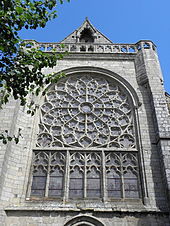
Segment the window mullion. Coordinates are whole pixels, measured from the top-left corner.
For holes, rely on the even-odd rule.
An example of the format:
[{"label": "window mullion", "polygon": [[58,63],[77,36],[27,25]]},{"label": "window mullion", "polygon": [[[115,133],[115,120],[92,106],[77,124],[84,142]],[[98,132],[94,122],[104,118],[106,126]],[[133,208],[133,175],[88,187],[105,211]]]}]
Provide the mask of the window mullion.
[{"label": "window mullion", "polygon": [[120,166],[121,180],[121,190],[123,200],[125,197],[125,190],[124,179],[123,172],[124,174],[123,168],[122,159],[122,155],[120,152]]},{"label": "window mullion", "polygon": [[87,155],[85,152],[84,165],[84,198],[88,197],[87,196]]},{"label": "window mullion", "polygon": [[[96,198],[101,197],[104,201],[110,198],[127,198],[130,196],[137,196],[136,173],[134,166],[135,157],[132,155],[126,155],[127,149],[129,154],[131,150],[137,151],[135,137],[136,132],[134,125],[138,116],[133,114],[132,102],[128,93],[124,90],[123,86],[116,81],[105,78],[101,75],[85,74],[78,76],[72,76],[64,79],[50,88],[45,97],[45,101],[41,107],[41,116],[37,141],[38,148],[36,152],[35,171],[33,174],[32,196],[42,197],[55,196],[63,198],[63,202],[67,202],[69,199],[82,198]],[[134,170],[126,167],[128,163]],[[45,129],[47,124],[49,129]],[[53,157],[54,155],[59,157]]]},{"label": "window mullion", "polygon": [[103,201],[106,201],[107,197],[106,181],[106,175],[105,160],[105,154],[103,150],[102,151],[102,174],[101,181],[102,179],[101,184],[101,185],[103,196]]},{"label": "window mullion", "polygon": [[47,172],[47,176],[45,190],[45,197],[48,197],[49,187],[50,177],[50,173],[51,159],[51,151],[49,154],[48,165]]},{"label": "window mullion", "polygon": [[64,179],[64,189],[63,202],[66,202],[68,200],[69,194],[69,183],[70,167],[70,154],[68,150],[66,152],[65,170]]}]

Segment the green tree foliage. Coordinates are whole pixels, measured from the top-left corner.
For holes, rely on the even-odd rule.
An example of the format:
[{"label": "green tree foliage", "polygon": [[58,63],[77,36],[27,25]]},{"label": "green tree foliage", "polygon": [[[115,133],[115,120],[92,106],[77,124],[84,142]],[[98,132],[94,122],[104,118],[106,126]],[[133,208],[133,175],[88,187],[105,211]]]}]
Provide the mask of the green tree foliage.
[{"label": "green tree foliage", "polygon": [[[22,105],[26,105],[26,97],[30,92],[34,95],[38,95],[44,84],[48,84],[54,80],[57,80],[62,76],[60,75],[55,76],[55,78],[51,75],[45,76],[42,72],[43,67],[53,67],[57,65],[57,60],[62,59],[63,56],[61,54],[51,53],[45,53],[38,49],[32,48],[26,50],[24,42],[20,38],[18,33],[22,28],[29,29],[35,29],[39,27],[44,28],[47,22],[57,17],[55,9],[58,3],[63,3],[63,0],[0,0],[0,107],[8,102],[10,96],[12,96],[16,99],[20,99]],[[11,140],[11,137],[7,135],[1,134],[0,138],[4,143],[8,140]],[[34,112],[28,111],[29,114]],[[4,133],[7,134],[7,131]]]}]

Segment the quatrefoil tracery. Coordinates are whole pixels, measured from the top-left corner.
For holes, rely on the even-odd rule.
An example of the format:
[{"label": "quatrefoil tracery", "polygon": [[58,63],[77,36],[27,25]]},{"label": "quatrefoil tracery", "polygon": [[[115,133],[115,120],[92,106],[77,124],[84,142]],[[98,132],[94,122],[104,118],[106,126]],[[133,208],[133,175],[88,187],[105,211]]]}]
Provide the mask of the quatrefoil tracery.
[{"label": "quatrefoil tracery", "polygon": [[120,86],[109,81],[100,76],[92,75],[80,75],[78,76],[71,76],[62,80],[56,84],[52,86],[50,91],[46,95],[45,99],[46,99],[45,103],[41,106],[41,122],[39,126],[40,131],[38,136],[37,145],[45,147],[104,147],[131,148],[135,147],[135,142],[133,128],[133,115],[127,94],[122,89]]}]

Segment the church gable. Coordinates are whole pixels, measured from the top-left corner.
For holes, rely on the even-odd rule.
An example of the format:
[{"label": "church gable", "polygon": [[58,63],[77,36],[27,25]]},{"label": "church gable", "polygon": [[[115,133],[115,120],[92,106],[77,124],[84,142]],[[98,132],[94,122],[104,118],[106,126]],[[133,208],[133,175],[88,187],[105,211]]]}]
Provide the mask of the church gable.
[{"label": "church gable", "polygon": [[15,136],[20,128],[22,136],[18,144],[12,142],[6,145],[2,144],[0,148],[0,225],[11,226],[15,225],[54,226],[111,226],[115,225],[140,226],[144,225],[153,226],[170,226],[169,195],[168,190],[170,186],[170,160],[169,156],[170,144],[170,94],[165,95],[160,67],[155,45],[152,41],[146,40],[140,41],[135,44],[129,43],[123,44],[113,43],[103,35],[86,19],[80,27],[61,42],[46,43],[28,40],[24,50],[29,51],[33,48],[39,49],[48,54],[68,53],[63,60],[58,60],[57,66],[42,69],[44,76],[50,75],[66,75],[49,85],[44,84],[45,92],[35,97],[31,95],[26,96],[28,103],[35,103],[36,111],[34,115],[27,114],[28,107],[19,106],[19,101],[12,99],[0,110],[0,130]]},{"label": "church gable", "polygon": [[112,44],[112,42],[100,32],[93,26],[87,18],[86,18],[83,24],[77,29],[64,39],[61,43],[84,43],[105,44]]}]

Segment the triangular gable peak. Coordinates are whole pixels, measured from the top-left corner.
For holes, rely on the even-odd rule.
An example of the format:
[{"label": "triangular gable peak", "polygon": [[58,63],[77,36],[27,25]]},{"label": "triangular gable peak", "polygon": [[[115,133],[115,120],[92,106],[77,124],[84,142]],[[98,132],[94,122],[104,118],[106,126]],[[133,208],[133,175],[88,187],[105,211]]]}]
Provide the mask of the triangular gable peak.
[{"label": "triangular gable peak", "polygon": [[84,43],[105,44],[112,44],[112,42],[100,32],[93,26],[87,18],[86,18],[82,25],[76,30],[64,39],[61,43]]}]

